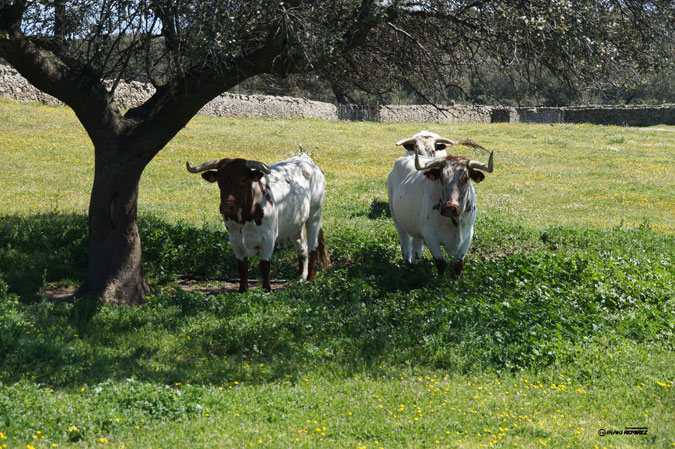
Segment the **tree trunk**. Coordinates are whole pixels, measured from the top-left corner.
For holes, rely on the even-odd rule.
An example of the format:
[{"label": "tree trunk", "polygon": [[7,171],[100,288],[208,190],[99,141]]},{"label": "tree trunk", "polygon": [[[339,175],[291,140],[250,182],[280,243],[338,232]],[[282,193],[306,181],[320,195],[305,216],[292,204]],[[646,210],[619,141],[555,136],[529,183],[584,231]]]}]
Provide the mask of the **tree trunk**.
[{"label": "tree trunk", "polygon": [[104,160],[98,148],[96,152],[95,173],[89,208],[89,261],[86,278],[79,290],[77,296],[92,295],[107,303],[130,305],[135,305],[142,302],[151,289],[143,274],[141,245],[137,222],[137,202],[140,177],[146,164],[137,160],[124,158]]},{"label": "tree trunk", "polygon": [[331,86],[335,97],[338,104],[348,104],[347,98],[341,89],[332,84]]}]

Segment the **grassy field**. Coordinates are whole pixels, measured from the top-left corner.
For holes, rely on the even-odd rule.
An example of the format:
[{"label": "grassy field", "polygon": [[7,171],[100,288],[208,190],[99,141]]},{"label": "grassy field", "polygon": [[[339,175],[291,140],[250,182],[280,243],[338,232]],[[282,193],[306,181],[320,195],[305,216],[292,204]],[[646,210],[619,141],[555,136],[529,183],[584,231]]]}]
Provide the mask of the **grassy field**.
[{"label": "grassy field", "polygon": [[[185,220],[196,226],[219,223],[216,187],[185,171],[185,161],[198,162],[224,157],[245,157],[269,163],[298,154],[298,144],[313,155],[326,174],[328,185],[327,217],[328,227],[339,224],[335,219],[346,211],[363,209],[378,201],[386,201],[386,178],[394,159],[403,153],[394,143],[425,128],[452,139],[468,137],[495,151],[496,171],[478,189],[481,210],[488,214],[500,214],[531,228],[542,229],[552,225],[609,229],[621,224],[632,226],[643,224],[647,220],[651,226],[666,234],[675,235],[675,127],[638,128],[584,125],[493,124],[489,125],[387,124],[367,122],[328,122],[309,120],[261,120],[196,117],[147,167],[142,182],[139,203],[139,213],[158,216],[170,222]],[[3,184],[0,194],[0,208],[6,216],[53,212],[86,214],[93,176],[93,153],[90,141],[72,113],[66,108],[37,108],[21,103],[0,102],[0,172]],[[484,160],[485,153],[464,147],[457,150],[465,155]]]},{"label": "grassy field", "polygon": [[[139,210],[145,272],[157,290],[146,303],[136,308],[111,307],[85,301],[73,305],[41,302],[39,292],[52,283],[77,286],[83,279],[87,249],[86,213],[93,172],[92,147],[70,109],[0,101],[0,447],[12,448],[77,447],[154,448],[185,447],[485,448],[675,448],[675,127],[630,128],[583,125],[458,125],[353,123],[304,120],[255,120],[196,117],[148,167],[141,183]],[[217,188],[185,170],[184,163],[237,155],[269,163],[296,154],[300,142],[324,170],[328,182],[324,224],[334,267],[321,271],[312,285],[293,283],[269,295],[256,288],[244,295],[227,292],[211,295],[181,291],[175,281],[182,275],[233,276],[237,268],[217,211]],[[495,151],[495,171],[476,187],[479,207],[475,239],[467,257],[464,280],[436,276],[429,254],[421,264],[412,268],[401,265],[397,239],[386,205],[386,175],[401,150],[393,143],[424,128],[451,138],[471,138]],[[290,248],[275,252],[272,277],[294,277],[294,256]],[[647,435],[611,434],[634,426],[647,427]],[[462,149],[463,154],[482,160],[484,154]]]}]

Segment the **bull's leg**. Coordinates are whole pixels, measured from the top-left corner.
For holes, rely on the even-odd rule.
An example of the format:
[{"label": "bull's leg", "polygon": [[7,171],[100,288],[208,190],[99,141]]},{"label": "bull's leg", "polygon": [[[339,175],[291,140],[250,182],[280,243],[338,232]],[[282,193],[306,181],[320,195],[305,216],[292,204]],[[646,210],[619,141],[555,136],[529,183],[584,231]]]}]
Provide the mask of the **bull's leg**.
[{"label": "bull's leg", "polygon": [[301,281],[306,279],[308,275],[308,251],[307,242],[305,238],[304,228],[301,228],[300,232],[293,236],[292,237],[292,241],[295,249],[298,256],[298,280]]},{"label": "bull's leg", "polygon": [[317,258],[317,251],[315,248],[314,250],[309,252],[308,273],[307,280],[308,282],[312,282],[314,280],[315,276],[315,270]]},{"label": "bull's leg", "polygon": [[243,260],[237,260],[238,264],[238,268],[240,279],[239,292],[242,293],[246,292],[248,289],[248,258],[244,258]]},{"label": "bull's leg", "polygon": [[446,263],[445,259],[438,258],[434,258],[435,264],[439,275],[441,276],[443,275],[446,268],[447,263]]},{"label": "bull's leg", "polygon": [[415,263],[422,259],[422,257],[424,246],[424,240],[421,238],[413,238],[412,241],[412,263]]},{"label": "bull's leg", "polygon": [[410,237],[406,231],[396,226],[396,228],[399,238],[401,251],[404,262],[408,263],[412,263],[412,257],[411,250]]},{"label": "bull's leg", "polygon": [[469,226],[468,228],[464,228],[461,232],[462,238],[458,247],[455,253],[455,256],[453,262],[453,271],[458,278],[463,279],[464,259],[467,253],[473,237],[474,233],[473,226]]},{"label": "bull's leg", "polygon": [[260,260],[259,265],[259,269],[261,274],[263,286],[262,287],[268,291],[271,291],[270,270],[271,264],[269,260]]},{"label": "bull's leg", "polygon": [[305,251],[304,253],[298,253],[298,281],[302,281],[307,278],[308,270],[308,252]]},{"label": "bull's leg", "polygon": [[309,252],[309,256],[307,278],[309,282],[313,281],[315,276],[315,270],[318,254],[317,250],[318,246],[318,240],[322,222],[322,211],[320,208],[311,212],[306,224],[307,232],[307,244]]},{"label": "bull's leg", "polygon": [[446,263],[445,257],[441,248],[440,242],[433,236],[429,236],[429,237],[426,241],[428,247],[434,259],[436,266],[439,275],[443,275],[447,264]]},{"label": "bull's leg", "polygon": [[271,259],[274,250],[274,246],[277,239],[276,233],[265,235],[262,240],[261,255],[261,259],[259,263],[259,269],[261,274],[263,286],[262,287],[268,291],[271,291],[270,273]]}]

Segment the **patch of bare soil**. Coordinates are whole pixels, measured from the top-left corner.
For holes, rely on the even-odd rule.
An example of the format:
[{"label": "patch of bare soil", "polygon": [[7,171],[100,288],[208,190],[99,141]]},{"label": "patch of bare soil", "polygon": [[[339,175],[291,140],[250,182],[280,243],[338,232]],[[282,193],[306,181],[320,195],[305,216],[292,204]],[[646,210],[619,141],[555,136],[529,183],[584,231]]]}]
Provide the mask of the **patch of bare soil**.
[{"label": "patch of bare soil", "polygon": [[[238,292],[239,286],[238,280],[230,280],[181,278],[176,281],[177,288],[187,292],[198,292],[207,295],[217,295],[223,293]],[[55,282],[49,284],[41,294],[47,301],[54,302],[72,302],[78,287],[68,286],[63,286]],[[273,291],[282,289],[289,284],[286,280],[273,280],[271,286]],[[254,280],[249,280],[249,290],[261,288],[263,283]]]},{"label": "patch of bare soil", "polygon": [[[186,278],[177,280],[176,285],[182,290],[188,292],[198,292],[207,295],[216,295],[222,293],[238,292],[239,286],[239,282],[235,280],[203,280]],[[284,281],[272,281],[271,286],[273,291],[283,288],[289,284]],[[249,280],[249,290],[262,288],[262,283],[253,280]]]},{"label": "patch of bare soil", "polygon": [[57,283],[49,283],[46,288],[41,294],[47,301],[56,302],[72,302],[75,294],[77,290],[77,287],[71,286],[63,286]]}]

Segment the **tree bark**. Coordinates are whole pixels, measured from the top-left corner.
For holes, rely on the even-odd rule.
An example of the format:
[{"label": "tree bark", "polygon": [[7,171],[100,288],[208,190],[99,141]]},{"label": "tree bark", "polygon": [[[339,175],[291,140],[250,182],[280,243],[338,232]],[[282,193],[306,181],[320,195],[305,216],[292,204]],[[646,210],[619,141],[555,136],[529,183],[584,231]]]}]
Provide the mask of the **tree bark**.
[{"label": "tree bark", "polygon": [[86,279],[78,291],[78,297],[89,295],[98,297],[101,301],[114,304],[135,305],[142,302],[151,289],[143,274],[141,244],[137,221],[137,202],[140,177],[145,166],[142,162],[123,159],[109,162],[102,160],[97,151],[94,180],[89,207],[89,259]]}]

